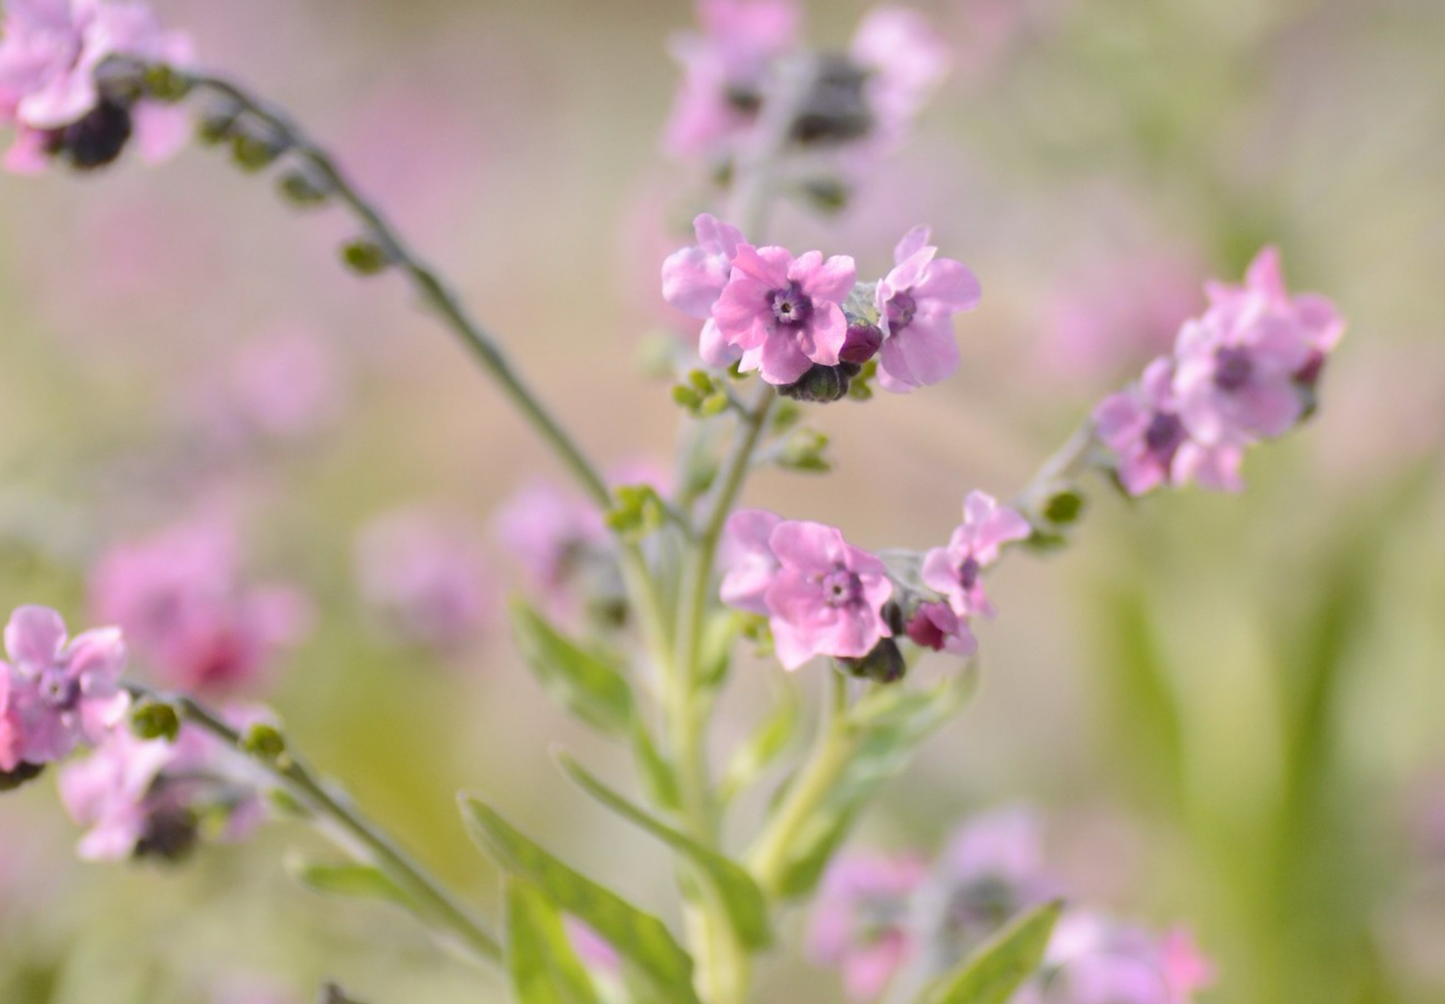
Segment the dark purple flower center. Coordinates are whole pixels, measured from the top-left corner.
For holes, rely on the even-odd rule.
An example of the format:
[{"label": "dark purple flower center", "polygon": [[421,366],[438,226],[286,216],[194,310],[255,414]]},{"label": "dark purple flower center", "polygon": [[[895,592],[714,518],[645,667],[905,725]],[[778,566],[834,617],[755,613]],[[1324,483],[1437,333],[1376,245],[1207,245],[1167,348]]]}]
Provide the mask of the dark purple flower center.
[{"label": "dark purple flower center", "polygon": [[858,602],[862,597],[862,585],[858,576],[853,572],[840,568],[824,576],[822,585],[825,601],[830,607],[842,607]]},{"label": "dark purple flower center", "polygon": [[37,691],[45,706],[56,712],[66,712],[74,710],[79,703],[81,695],[81,687],[79,681],[67,673],[64,668],[51,666],[44,670],[40,675],[37,682]]},{"label": "dark purple flower center", "polygon": [[813,312],[813,302],[802,290],[798,283],[790,282],[787,287],[772,292],[770,298],[771,306],[777,322],[782,325],[797,326],[806,322]]},{"label": "dark purple flower center", "polygon": [[1221,391],[1234,392],[1239,390],[1249,382],[1253,366],[1249,351],[1245,348],[1237,346],[1225,346],[1215,352],[1215,368],[1214,383]]},{"label": "dark purple flower center", "polygon": [[885,311],[889,324],[890,330],[895,331],[909,325],[914,318],[917,310],[917,304],[913,297],[906,291],[900,291],[892,296],[885,305]]},{"label": "dark purple flower center", "polygon": [[975,557],[969,556],[959,566],[957,570],[958,580],[963,590],[972,590],[978,582],[981,566]]},{"label": "dark purple flower center", "polygon": [[1176,414],[1160,412],[1155,414],[1144,434],[1144,440],[1148,453],[1162,462],[1168,462],[1173,456],[1186,437],[1183,424]]}]

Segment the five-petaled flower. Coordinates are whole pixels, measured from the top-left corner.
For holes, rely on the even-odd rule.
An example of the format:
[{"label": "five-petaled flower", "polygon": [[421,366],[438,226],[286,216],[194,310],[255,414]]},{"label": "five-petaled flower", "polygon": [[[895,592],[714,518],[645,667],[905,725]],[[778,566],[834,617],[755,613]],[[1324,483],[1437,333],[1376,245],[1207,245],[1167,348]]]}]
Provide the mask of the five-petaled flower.
[{"label": "five-petaled flower", "polygon": [[931,229],[921,225],[910,230],[894,249],[895,266],[877,286],[876,304],[885,338],[879,356],[880,364],[879,383],[890,391],[901,392],[941,382],[958,368],[959,355],[952,324],[952,315],[976,308],[982,294],[976,276],[961,262],[936,258],[937,248],[929,244]]},{"label": "five-petaled flower", "polygon": [[1013,509],[1000,505],[989,495],[975,490],[966,497],[964,505],[964,522],[954,530],[947,547],[933,548],[925,555],[922,567],[923,583],[944,598],[959,617],[993,616],[994,612],[983,589],[981,572],[998,558],[1003,544],[1030,536],[1031,528],[1027,521]]}]

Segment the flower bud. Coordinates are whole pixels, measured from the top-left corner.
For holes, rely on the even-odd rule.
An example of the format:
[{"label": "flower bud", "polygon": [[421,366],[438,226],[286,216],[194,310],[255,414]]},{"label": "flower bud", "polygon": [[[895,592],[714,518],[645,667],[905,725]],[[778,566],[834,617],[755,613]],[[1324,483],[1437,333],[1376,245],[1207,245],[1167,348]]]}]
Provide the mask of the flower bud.
[{"label": "flower bud", "polygon": [[108,165],[118,158],[133,134],[134,124],[128,106],[114,100],[102,99],[91,111],[76,121],[50,133],[47,139],[47,147],[52,155],[61,157],[77,170],[87,171]]},{"label": "flower bud", "polygon": [[292,204],[305,207],[315,206],[326,202],[331,193],[330,186],[312,172],[299,168],[287,171],[278,182],[279,191]]},{"label": "flower bud", "polygon": [[868,362],[877,354],[883,342],[882,330],[875,324],[860,321],[853,323],[848,327],[844,342],[839,352],[839,359],[844,362],[860,365]]},{"label": "flower bud", "polygon": [[274,726],[264,723],[258,723],[251,726],[242,737],[239,744],[241,751],[262,760],[272,763],[279,763],[286,755],[287,745],[284,735]]},{"label": "flower bud", "polygon": [[44,769],[44,765],[27,763],[23,761],[10,771],[0,771],[0,793],[15,790],[40,776]]},{"label": "flower bud", "polygon": [[870,679],[883,684],[895,682],[902,679],[907,671],[907,666],[899,647],[893,639],[885,637],[866,655],[859,659],[843,658],[835,660],[842,669],[856,677]]},{"label": "flower bud", "polygon": [[351,270],[360,275],[367,276],[377,275],[389,268],[394,263],[391,256],[377,241],[367,238],[357,238],[342,247],[342,259]]},{"label": "flower bud", "polygon": [[164,739],[169,742],[174,742],[179,732],[181,725],[176,709],[168,703],[159,700],[145,699],[132,710],[130,723],[132,732],[141,738],[149,740]]},{"label": "flower bud", "polygon": [[178,862],[189,856],[199,842],[200,830],[199,819],[193,810],[185,806],[161,806],[154,809],[146,820],[145,829],[134,849],[134,857],[138,859],[152,858],[171,863]]},{"label": "flower bud", "polygon": [[874,126],[874,117],[864,94],[867,72],[844,55],[829,55],[820,57],[814,79],[791,130],[792,138],[800,144],[837,144],[864,137]]}]

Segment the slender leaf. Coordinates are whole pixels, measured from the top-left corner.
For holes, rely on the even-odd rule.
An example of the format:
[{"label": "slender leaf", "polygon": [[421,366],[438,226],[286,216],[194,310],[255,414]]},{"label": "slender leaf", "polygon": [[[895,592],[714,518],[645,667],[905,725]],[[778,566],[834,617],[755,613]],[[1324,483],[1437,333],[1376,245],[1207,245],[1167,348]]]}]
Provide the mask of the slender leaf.
[{"label": "slender leaf", "polygon": [[920,1004],[1005,1004],[1025,981],[1040,968],[1063,903],[1057,901],[1030,911],[1012,922],[972,954],[955,974],[945,977],[920,998]]},{"label": "slender leaf", "polygon": [[606,786],[565,753],[559,753],[557,759],[564,772],[586,792],[607,807],[664,843],[706,874],[740,941],[749,948],[760,949],[768,947],[772,940],[766,900],[756,883],[742,867],[655,818]]},{"label": "slender leaf", "polygon": [[287,871],[299,882],[314,892],[334,897],[386,900],[410,907],[410,903],[404,892],[383,872],[371,865],[351,863],[339,864],[321,864],[307,861],[297,856],[286,860]]},{"label": "slender leaf", "polygon": [[637,970],[658,999],[674,1004],[699,1004],[692,982],[693,962],[661,921],[626,902],[615,893],[576,872],[516,830],[489,807],[475,799],[463,796],[460,800],[464,821],[473,839],[511,875],[530,881],[558,907],[587,923]]},{"label": "slender leaf", "polygon": [[521,879],[509,878],[506,884],[506,918],[508,937],[507,969],[518,1004],[597,1004],[597,995],[589,974],[575,954],[559,913],[537,888]]},{"label": "slender leaf", "polygon": [[670,764],[661,754],[644,724],[640,721],[633,726],[633,748],[635,760],[639,769],[638,773],[648,797],[656,805],[669,810],[675,810],[682,804],[675,774]]},{"label": "slender leaf", "polygon": [[801,715],[801,704],[796,687],[789,685],[777,688],[780,696],[776,706],[768,716],[764,718],[730,758],[720,783],[720,797],[726,802],[752,785],[791,743],[795,739]]},{"label": "slender leaf", "polygon": [[581,647],[561,634],[544,618],[525,602],[515,599],[510,606],[512,623],[519,650],[546,690],[561,706],[600,731],[615,736],[630,737],[634,718],[634,705],[631,686],[615,661]]}]

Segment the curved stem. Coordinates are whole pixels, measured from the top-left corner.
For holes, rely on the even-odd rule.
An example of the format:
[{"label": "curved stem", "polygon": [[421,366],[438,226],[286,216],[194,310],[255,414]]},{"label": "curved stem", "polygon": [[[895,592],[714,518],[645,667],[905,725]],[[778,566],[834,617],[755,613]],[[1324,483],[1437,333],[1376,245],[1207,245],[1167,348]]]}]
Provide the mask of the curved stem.
[{"label": "curved stem", "polygon": [[138,684],[129,684],[127,689],[135,696],[154,699],[172,706],[182,719],[206,731],[265,770],[304,805],[336,827],[398,885],[426,919],[454,937],[478,959],[494,963],[502,959],[501,944],[443,886],[408,855],[386,832],[364,815],[294,753],[287,752],[274,759],[245,750],[242,734],[205,706],[188,695],[157,694]]},{"label": "curved stem", "polygon": [[503,355],[494,336],[466,310],[460,300],[435,270],[422,260],[371,202],[356,189],[337,162],[326,150],[313,141],[284,111],[252,95],[230,81],[212,75],[174,71],[190,87],[213,92],[275,131],[289,155],[305,163],[324,184],[322,189],[348,207],[391,260],[409,278],[423,299],[461,339],[544,438],[587,492],[604,509],[612,505],[610,490],[594,465]]}]

